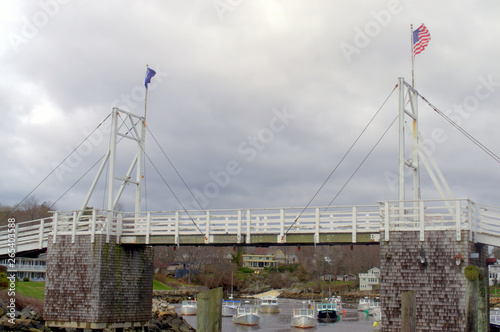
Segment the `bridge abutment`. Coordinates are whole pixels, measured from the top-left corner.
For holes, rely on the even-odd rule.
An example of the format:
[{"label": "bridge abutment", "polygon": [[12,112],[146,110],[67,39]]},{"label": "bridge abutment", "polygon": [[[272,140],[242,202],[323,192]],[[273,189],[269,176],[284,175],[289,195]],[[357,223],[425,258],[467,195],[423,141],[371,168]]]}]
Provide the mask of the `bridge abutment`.
[{"label": "bridge abutment", "polygon": [[[402,324],[401,295],[406,292],[414,290],[416,294],[416,331],[489,331],[489,323],[481,328],[473,317],[477,317],[477,307],[469,308],[471,294],[467,292],[468,282],[464,274],[464,269],[470,264],[487,270],[487,246],[473,243],[469,231],[461,231],[461,238],[458,242],[456,230],[425,231],[425,240],[420,242],[420,233],[416,231],[390,231],[390,241],[384,241],[385,234],[381,231],[381,259],[380,292],[382,308],[381,331],[390,332],[402,331]],[[488,296],[488,278],[477,281],[484,284],[482,289],[486,289],[486,300]]]},{"label": "bridge abutment", "polygon": [[105,235],[96,234],[93,244],[90,235],[76,235],[73,242],[71,235],[58,235],[56,243],[49,239],[44,309],[44,317],[47,326],[53,327],[101,329],[108,328],[141,327],[147,325],[151,318],[152,305],[153,271],[153,248],[145,245],[136,245],[126,246],[116,244],[116,238],[112,235],[108,244]]}]

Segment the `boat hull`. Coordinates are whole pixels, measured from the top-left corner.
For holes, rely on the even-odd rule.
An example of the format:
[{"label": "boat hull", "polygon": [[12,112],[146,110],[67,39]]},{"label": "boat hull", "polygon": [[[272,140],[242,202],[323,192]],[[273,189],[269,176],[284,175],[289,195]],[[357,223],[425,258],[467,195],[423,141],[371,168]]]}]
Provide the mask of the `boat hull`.
[{"label": "boat hull", "polygon": [[359,304],[358,305],[358,311],[364,311],[369,309],[370,305],[369,303],[361,303]]},{"label": "boat hull", "polygon": [[222,313],[221,313],[223,317],[232,317],[236,312],[236,308],[234,307],[228,306],[224,306],[223,304],[222,309]]},{"label": "boat hull", "polygon": [[197,313],[197,308],[193,307],[181,307],[180,309],[181,315],[185,316],[196,315]]},{"label": "boat hull", "polygon": [[291,326],[304,329],[309,328],[313,328],[317,326],[317,321],[315,318],[307,316],[299,316],[297,317],[293,317],[291,321]]},{"label": "boat hull", "polygon": [[237,315],[233,316],[232,322],[236,324],[250,326],[254,326],[258,325],[261,317],[255,314],[251,313],[249,314]]},{"label": "boat hull", "polygon": [[234,316],[237,312],[237,308],[241,306],[241,302],[239,301],[229,300],[225,300],[222,302],[222,306],[221,315],[224,317],[230,317]]},{"label": "boat hull", "polygon": [[330,323],[337,322],[338,320],[338,316],[335,310],[330,310],[326,311],[318,311],[317,318],[317,319],[319,322]]},{"label": "boat hull", "polygon": [[259,311],[262,313],[279,313],[280,311],[280,309],[278,305],[260,305],[259,307]]}]

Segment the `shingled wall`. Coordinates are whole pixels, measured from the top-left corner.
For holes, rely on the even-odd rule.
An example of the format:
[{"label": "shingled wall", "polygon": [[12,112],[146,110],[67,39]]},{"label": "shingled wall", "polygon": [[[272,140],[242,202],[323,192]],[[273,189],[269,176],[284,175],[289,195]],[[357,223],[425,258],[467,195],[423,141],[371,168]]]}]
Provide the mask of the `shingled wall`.
[{"label": "shingled wall", "polygon": [[[461,241],[456,241],[456,231],[425,231],[425,242],[419,242],[419,232],[411,231],[405,232],[391,232],[389,241],[384,243],[385,234],[381,232],[381,262],[380,293],[382,308],[381,331],[394,332],[402,330],[401,319],[401,294],[411,290],[416,290],[416,331],[466,331],[466,285],[467,281],[464,275],[464,268],[471,264],[486,269],[487,246],[474,244],[470,239],[469,231],[461,231]],[[421,248],[425,251],[426,265],[421,264],[419,260]],[[460,265],[456,265],[455,258],[459,254],[464,260]],[[479,253],[479,258],[471,258],[471,253]],[[483,282],[488,282],[487,276]]]},{"label": "shingled wall", "polygon": [[[153,247],[142,245],[125,246],[116,244],[116,238],[112,236],[108,244],[105,235],[96,235],[94,244],[88,235],[82,235],[76,236],[75,243],[71,243],[71,236],[57,236],[57,243],[49,242],[47,261],[47,268],[44,309],[44,319],[52,326],[75,326],[62,323],[67,322],[116,323],[108,326],[129,326],[132,321],[134,327],[151,320],[153,277]],[[98,326],[98,324],[80,326]]]}]

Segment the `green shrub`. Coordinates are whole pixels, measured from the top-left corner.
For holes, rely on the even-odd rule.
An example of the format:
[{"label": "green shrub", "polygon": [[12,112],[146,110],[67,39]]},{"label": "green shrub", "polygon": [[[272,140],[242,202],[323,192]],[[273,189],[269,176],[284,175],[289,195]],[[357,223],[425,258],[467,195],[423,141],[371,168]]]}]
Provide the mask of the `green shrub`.
[{"label": "green shrub", "polygon": [[254,273],[254,270],[250,268],[246,267],[241,267],[237,269],[240,270],[238,271],[244,273],[249,274]]},{"label": "green shrub", "polygon": [[4,272],[0,272],[0,289],[4,289],[8,288],[9,282],[7,278],[7,274]]},{"label": "green shrub", "polygon": [[28,282],[26,281],[30,281],[29,277],[25,277],[24,276],[23,281]]}]

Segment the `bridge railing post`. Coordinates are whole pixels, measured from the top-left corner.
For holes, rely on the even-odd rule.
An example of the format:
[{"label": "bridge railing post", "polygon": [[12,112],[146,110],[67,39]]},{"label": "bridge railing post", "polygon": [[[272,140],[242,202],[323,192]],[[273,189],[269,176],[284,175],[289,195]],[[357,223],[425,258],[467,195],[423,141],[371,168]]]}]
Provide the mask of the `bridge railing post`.
[{"label": "bridge railing post", "polygon": [[352,208],[352,243],[356,243],[357,239],[357,208],[358,207],[354,206]]},{"label": "bridge railing post", "polygon": [[73,213],[73,217],[72,234],[72,243],[75,243],[76,234],[77,226],[77,213],[75,210]]},{"label": "bridge railing post", "polygon": [[176,211],[175,216],[175,224],[174,235],[174,239],[176,246],[179,246],[179,218],[179,211]]},{"label": "bridge railing post", "polygon": [[207,244],[209,243],[210,231],[210,211],[207,210],[206,213],[206,226],[205,237],[204,242],[205,240],[205,244]]},{"label": "bridge railing post", "polygon": [[95,241],[96,223],[96,210],[94,209],[92,210],[91,223],[91,243],[94,243]]},{"label": "bridge railing post", "polygon": [[390,211],[389,206],[389,202],[384,202],[384,226],[385,232],[384,237],[385,235],[385,241],[389,241],[389,234],[390,230],[389,229],[390,222],[390,217],[389,213]]},{"label": "bridge railing post", "polygon": [[41,219],[40,221],[39,238],[39,249],[42,249],[43,247],[44,230],[45,222],[44,224],[45,219]]},{"label": "bridge railing post", "polygon": [[237,217],[237,242],[238,244],[241,243],[242,227],[242,211],[240,210],[238,210]]},{"label": "bridge railing post", "polygon": [[419,224],[420,234],[419,239],[420,241],[424,241],[425,239],[425,215],[424,202],[425,201],[421,200],[418,202],[419,206]]},{"label": "bridge railing post", "polygon": [[320,238],[319,234],[320,230],[320,209],[318,206],[315,210],[315,227],[314,242],[315,244],[319,243]]},{"label": "bridge railing post", "polygon": [[461,241],[461,226],[462,228],[461,221],[461,207],[460,202],[458,199],[455,203],[455,211],[456,229],[456,237],[457,241]]},{"label": "bridge railing post", "polygon": [[106,243],[109,243],[111,234],[111,229],[113,218],[113,211],[109,211],[108,209],[107,213],[106,222]]},{"label": "bridge railing post", "polygon": [[57,243],[57,236],[58,226],[59,212],[55,212],[54,215],[53,235],[53,242],[54,244]]},{"label": "bridge railing post", "polygon": [[470,235],[471,239],[473,239],[474,243],[477,243],[476,235],[478,230],[478,220],[477,209],[475,203],[474,203],[469,200],[468,201],[468,217],[469,223]]},{"label": "bridge railing post", "polygon": [[150,244],[150,240],[151,226],[151,212],[147,212],[147,216],[146,233],[146,244]]},{"label": "bridge railing post", "polygon": [[246,237],[246,242],[247,244],[251,243],[251,214],[250,209],[247,209],[247,219],[246,223],[247,228]]},{"label": "bridge railing post", "polygon": [[18,251],[18,247],[19,231],[19,225],[16,221],[15,226],[15,230],[14,243],[14,247],[15,251],[13,252],[17,253]]},{"label": "bridge railing post", "polygon": [[123,216],[121,212],[118,212],[117,214],[117,218],[116,235],[116,244],[120,244],[120,240],[122,233]]},{"label": "bridge railing post", "polygon": [[285,213],[284,209],[280,209],[280,237],[278,243],[282,243],[281,244],[285,243],[285,229],[284,231],[285,225]]}]

